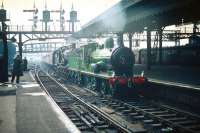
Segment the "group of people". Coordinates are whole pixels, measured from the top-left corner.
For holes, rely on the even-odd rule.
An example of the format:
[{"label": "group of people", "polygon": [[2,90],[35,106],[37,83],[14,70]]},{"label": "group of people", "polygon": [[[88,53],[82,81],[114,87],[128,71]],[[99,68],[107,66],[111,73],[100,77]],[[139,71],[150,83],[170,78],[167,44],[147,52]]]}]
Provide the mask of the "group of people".
[{"label": "group of people", "polygon": [[16,76],[16,83],[19,83],[20,76],[24,75],[23,74],[23,71],[27,71],[27,66],[28,62],[26,58],[25,58],[22,60],[20,56],[21,55],[17,55],[14,59],[13,68],[12,73],[12,77],[11,82],[13,83],[15,79]]}]

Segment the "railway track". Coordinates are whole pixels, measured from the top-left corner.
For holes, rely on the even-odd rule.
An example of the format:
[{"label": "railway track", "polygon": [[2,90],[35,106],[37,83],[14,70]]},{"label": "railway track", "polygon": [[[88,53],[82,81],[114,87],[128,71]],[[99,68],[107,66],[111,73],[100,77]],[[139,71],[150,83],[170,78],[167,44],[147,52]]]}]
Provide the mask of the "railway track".
[{"label": "railway track", "polygon": [[[104,97],[100,97],[97,95],[93,93],[89,93],[89,91],[84,91],[84,89],[79,88],[72,85],[67,85],[70,91],[74,93],[76,95],[84,100],[85,102],[90,103],[96,106],[110,115],[116,118],[116,114],[117,115],[121,117],[128,122],[136,126],[132,128],[137,128],[136,125],[138,125],[143,128],[148,132],[166,132],[191,133],[199,133],[200,131],[200,117],[196,115],[174,108],[160,104],[156,102],[150,101],[146,99],[139,97],[135,99],[130,102],[125,102],[114,99]],[[64,79],[57,77],[60,81],[58,81],[63,83]],[[131,125],[129,124],[123,124],[128,127],[127,125]],[[118,121],[120,121],[121,122],[119,118]],[[92,99],[90,98],[93,97]]]},{"label": "railway track", "polygon": [[79,129],[81,132],[90,133],[94,133],[92,132],[99,133],[107,133],[105,132],[112,133],[121,133],[142,132],[146,132],[144,131],[133,131],[127,128],[122,126],[119,122],[112,118],[107,114],[95,106],[84,101],[72,93],[65,87],[47,74],[41,71],[38,71],[36,75],[37,80],[39,81],[41,85],[45,90],[48,95],[52,98],[63,111],[72,121]]},{"label": "railway track", "polygon": [[200,131],[200,120],[199,116],[196,116],[176,109],[172,109],[172,108],[157,104],[158,103],[151,102],[144,100],[139,99],[128,103],[123,102],[116,100],[110,101],[106,104],[108,104],[120,112],[124,113],[125,115],[135,121],[139,121],[143,123],[145,128],[149,130],[156,130],[164,132],[169,132],[188,133],[199,133]]}]

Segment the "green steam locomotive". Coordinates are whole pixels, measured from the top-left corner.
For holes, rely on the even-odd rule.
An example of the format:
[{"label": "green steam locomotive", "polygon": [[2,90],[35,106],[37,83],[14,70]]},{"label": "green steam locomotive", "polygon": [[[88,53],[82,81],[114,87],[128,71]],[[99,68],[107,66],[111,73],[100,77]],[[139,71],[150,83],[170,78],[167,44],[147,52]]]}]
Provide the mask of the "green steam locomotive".
[{"label": "green steam locomotive", "polygon": [[106,95],[111,95],[117,98],[129,98],[137,94],[141,94],[141,91],[144,91],[145,86],[147,82],[146,78],[142,76],[134,76],[133,69],[135,61],[135,56],[131,49],[123,46],[118,47],[114,47],[114,42],[112,38],[108,38],[103,45],[98,45],[98,43],[94,42],[89,43],[81,46],[77,48],[75,44],[68,46],[64,46],[53,52],[52,59],[53,66],[56,72],[61,76],[65,78],[69,82],[79,85],[79,86],[91,89],[97,91]]}]

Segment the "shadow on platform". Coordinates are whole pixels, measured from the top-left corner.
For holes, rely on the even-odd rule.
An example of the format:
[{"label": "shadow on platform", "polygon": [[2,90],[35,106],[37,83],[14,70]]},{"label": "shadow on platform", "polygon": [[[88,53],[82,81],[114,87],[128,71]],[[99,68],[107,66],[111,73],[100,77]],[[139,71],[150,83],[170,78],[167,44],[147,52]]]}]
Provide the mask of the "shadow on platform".
[{"label": "shadow on platform", "polygon": [[16,90],[14,89],[12,90],[0,90],[0,96],[9,96],[16,95]]},{"label": "shadow on platform", "polygon": [[166,82],[171,82],[183,84],[189,85],[197,87],[200,87],[200,69],[197,67],[192,67],[174,66],[169,66],[161,65],[163,66],[156,65],[152,66],[151,69],[152,70],[147,70],[145,65],[137,64],[136,63],[134,70],[136,75],[140,75],[144,70],[144,74],[147,78],[152,79],[160,80]]}]

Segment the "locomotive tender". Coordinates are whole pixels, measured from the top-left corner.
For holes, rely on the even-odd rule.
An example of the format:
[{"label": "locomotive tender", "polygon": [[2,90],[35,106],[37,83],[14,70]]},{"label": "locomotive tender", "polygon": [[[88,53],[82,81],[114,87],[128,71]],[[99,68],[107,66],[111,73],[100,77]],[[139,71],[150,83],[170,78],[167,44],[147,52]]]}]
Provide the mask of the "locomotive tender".
[{"label": "locomotive tender", "polygon": [[147,82],[146,78],[142,76],[134,76],[133,69],[135,61],[134,54],[131,49],[122,46],[120,47],[114,48],[114,42],[112,38],[106,40],[104,45],[99,48],[98,44],[93,42],[86,45],[80,46],[80,48],[76,48],[75,43],[69,47],[62,47],[55,51],[54,52],[52,58],[53,58],[52,63],[53,61],[54,68],[60,75],[66,78],[68,82],[74,83],[79,85],[99,92],[105,95],[112,95],[117,98],[129,98],[135,96],[135,94],[141,94]]}]

